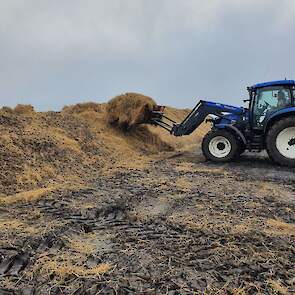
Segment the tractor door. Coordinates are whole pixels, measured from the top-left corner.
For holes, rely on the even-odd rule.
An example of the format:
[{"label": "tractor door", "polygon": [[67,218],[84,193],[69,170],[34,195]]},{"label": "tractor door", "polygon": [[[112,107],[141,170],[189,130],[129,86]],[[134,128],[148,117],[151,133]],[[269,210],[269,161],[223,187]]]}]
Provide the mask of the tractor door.
[{"label": "tractor door", "polygon": [[273,113],[279,110],[287,107],[292,105],[292,101],[291,90],[289,86],[273,86],[269,87],[257,88],[253,96],[251,109],[252,113],[252,127],[257,130],[261,130],[263,129],[268,117]]}]

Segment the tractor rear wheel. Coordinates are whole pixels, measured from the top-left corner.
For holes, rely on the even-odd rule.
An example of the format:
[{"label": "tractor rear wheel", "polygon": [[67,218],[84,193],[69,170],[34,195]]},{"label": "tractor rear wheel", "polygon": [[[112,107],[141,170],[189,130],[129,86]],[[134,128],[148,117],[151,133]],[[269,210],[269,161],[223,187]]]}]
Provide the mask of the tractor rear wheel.
[{"label": "tractor rear wheel", "polygon": [[267,151],[269,155],[272,160],[281,165],[295,167],[295,115],[287,118],[282,119],[274,124],[269,131],[267,135],[266,141]]},{"label": "tractor rear wheel", "polygon": [[208,133],[203,139],[202,146],[202,150],[204,155],[206,159],[216,162],[225,162],[233,160],[238,154],[239,149],[238,148],[238,141],[236,137],[231,133],[225,130],[213,130]]}]

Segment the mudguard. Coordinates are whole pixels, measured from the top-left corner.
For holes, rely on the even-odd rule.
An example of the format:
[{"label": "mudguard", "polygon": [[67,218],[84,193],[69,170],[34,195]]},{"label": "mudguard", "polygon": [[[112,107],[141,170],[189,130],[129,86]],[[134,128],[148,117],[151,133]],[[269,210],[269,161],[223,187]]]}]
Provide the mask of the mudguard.
[{"label": "mudguard", "polygon": [[284,117],[290,115],[295,115],[295,107],[289,107],[277,111],[271,114],[269,118],[267,120],[264,127],[264,134],[266,131],[272,123],[273,122],[278,119],[282,117]]},{"label": "mudguard", "polygon": [[214,126],[215,128],[220,129],[228,129],[234,131],[234,133],[240,137],[245,145],[247,144],[246,138],[245,137],[241,131],[236,127],[230,124],[218,124]]}]

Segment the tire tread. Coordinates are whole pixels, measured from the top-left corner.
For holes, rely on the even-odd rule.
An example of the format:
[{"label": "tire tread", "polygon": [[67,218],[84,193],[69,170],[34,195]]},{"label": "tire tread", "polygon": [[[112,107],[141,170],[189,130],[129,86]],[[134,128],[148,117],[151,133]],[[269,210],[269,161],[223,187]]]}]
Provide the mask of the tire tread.
[{"label": "tire tread", "polygon": [[292,167],[295,167],[295,160],[289,159],[280,154],[276,147],[275,141],[276,141],[277,136],[283,129],[288,127],[293,126],[295,127],[295,116],[289,116],[291,117],[286,117],[281,119],[275,123],[273,125],[270,129],[267,134],[266,141],[266,146],[267,152],[271,160],[276,163],[280,165]]}]

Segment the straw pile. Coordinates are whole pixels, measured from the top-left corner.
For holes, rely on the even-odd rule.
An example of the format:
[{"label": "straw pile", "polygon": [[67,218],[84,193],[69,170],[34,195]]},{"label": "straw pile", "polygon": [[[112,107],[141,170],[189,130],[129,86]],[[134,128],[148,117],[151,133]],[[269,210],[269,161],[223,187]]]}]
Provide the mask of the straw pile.
[{"label": "straw pile", "polygon": [[66,106],[61,110],[64,112],[70,114],[80,114],[88,111],[97,112],[99,113],[103,111],[102,109],[102,105],[97,103],[91,102],[88,102],[84,103],[79,103],[75,105]]},{"label": "straw pile", "polygon": [[147,122],[150,118],[152,109],[156,104],[152,98],[136,93],[127,93],[122,95],[117,96],[111,100],[109,102],[107,106],[107,120],[109,124],[113,126],[118,127],[123,130],[129,130],[135,127],[136,125]]},{"label": "straw pile", "polygon": [[35,108],[31,105],[27,105],[19,104],[14,108],[14,112],[20,114],[31,114],[35,112],[34,109]]},{"label": "straw pile", "polygon": [[[14,109],[6,107],[0,108],[0,197],[34,189],[67,182],[84,182],[91,178],[96,179],[101,173],[123,169],[137,169],[146,167],[157,153],[182,149],[190,145],[194,145],[200,141],[199,131],[194,135],[183,138],[176,138],[160,128],[143,124],[149,117],[149,113],[155,103],[151,98],[139,94],[129,93],[114,98],[107,104],[88,103],[65,107],[61,112],[35,112],[32,106],[20,105]],[[189,111],[167,108],[167,115],[180,122]]]}]

